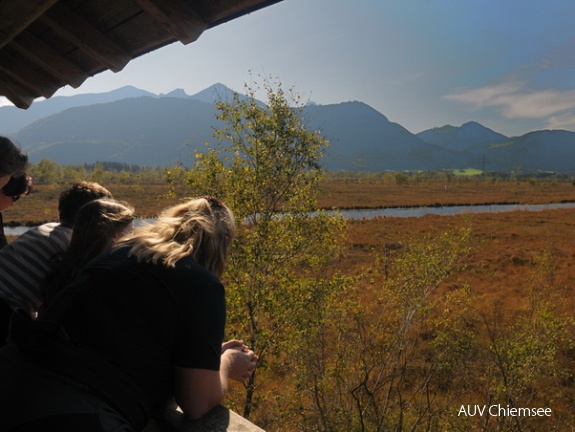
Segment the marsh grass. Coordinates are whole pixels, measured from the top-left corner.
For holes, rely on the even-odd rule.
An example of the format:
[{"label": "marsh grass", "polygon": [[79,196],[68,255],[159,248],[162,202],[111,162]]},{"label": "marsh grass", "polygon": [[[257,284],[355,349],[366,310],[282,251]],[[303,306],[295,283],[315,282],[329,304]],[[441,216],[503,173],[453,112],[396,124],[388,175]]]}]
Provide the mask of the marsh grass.
[{"label": "marsh grass", "polygon": [[328,208],[334,206],[344,209],[353,208],[406,207],[429,206],[501,204],[542,204],[575,201],[575,188],[570,181],[559,182],[555,181],[535,181],[531,180],[519,181],[468,180],[461,182],[456,180],[451,182],[436,181],[402,184],[389,183],[381,181],[360,180],[323,182],[320,186],[320,192],[318,201],[319,207]]}]

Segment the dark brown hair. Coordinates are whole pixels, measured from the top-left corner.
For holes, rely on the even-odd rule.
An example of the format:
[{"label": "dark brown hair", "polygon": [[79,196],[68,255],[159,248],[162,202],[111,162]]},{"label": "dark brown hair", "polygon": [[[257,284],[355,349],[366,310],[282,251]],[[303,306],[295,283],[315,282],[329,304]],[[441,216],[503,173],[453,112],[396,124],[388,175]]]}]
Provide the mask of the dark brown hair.
[{"label": "dark brown hair", "polygon": [[99,184],[94,182],[89,182],[83,181],[75,184],[70,188],[61,193],[59,200],[59,216],[60,222],[63,226],[72,227],[74,223],[76,215],[79,209],[85,204],[96,199],[105,198],[113,199],[112,193]]},{"label": "dark brown hair", "polygon": [[13,174],[7,184],[3,186],[1,190],[4,195],[12,197],[16,200],[21,196],[26,196],[31,192],[32,188],[32,178],[25,173],[16,173],[18,174]]},{"label": "dark brown hair", "polygon": [[0,136],[0,176],[11,174],[18,172],[22,172],[26,170],[28,163],[28,158],[26,154],[22,153],[20,149],[8,138]]}]

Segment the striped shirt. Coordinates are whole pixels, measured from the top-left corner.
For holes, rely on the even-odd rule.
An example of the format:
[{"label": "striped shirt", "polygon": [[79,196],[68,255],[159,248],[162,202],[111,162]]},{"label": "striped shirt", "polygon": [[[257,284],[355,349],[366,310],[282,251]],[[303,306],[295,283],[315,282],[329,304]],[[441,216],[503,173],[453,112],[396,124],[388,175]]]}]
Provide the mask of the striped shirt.
[{"label": "striped shirt", "polygon": [[49,274],[68,248],[72,232],[71,228],[64,227],[57,223],[48,223],[27,231],[7,246],[0,250],[0,295],[13,309],[22,308],[34,316],[43,301],[42,294],[39,287],[44,278]]}]

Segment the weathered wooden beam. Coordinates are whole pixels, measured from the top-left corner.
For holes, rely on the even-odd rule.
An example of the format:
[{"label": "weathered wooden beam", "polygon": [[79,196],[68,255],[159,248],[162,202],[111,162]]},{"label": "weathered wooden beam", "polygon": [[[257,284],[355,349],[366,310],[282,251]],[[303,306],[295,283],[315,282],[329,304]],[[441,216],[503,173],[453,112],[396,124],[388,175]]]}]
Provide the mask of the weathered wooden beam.
[{"label": "weathered wooden beam", "polygon": [[6,45],[19,34],[23,31],[54,4],[59,0],[2,0],[0,3],[0,27],[2,30],[0,33],[0,49]]},{"label": "weathered wooden beam", "polygon": [[179,0],[164,0],[160,2],[151,0],[134,0],[141,8],[157,22],[169,33],[184,44],[187,44],[197,40],[204,30],[208,28],[208,23],[204,22],[196,13],[194,9],[190,6],[190,2]]},{"label": "weathered wooden beam", "polygon": [[70,61],[40,39],[26,32],[24,32],[17,38],[12,41],[11,47],[28,59],[53,75],[60,78],[64,82],[74,88],[78,88],[86,79],[88,74],[74,63]]},{"label": "weathered wooden beam", "polygon": [[20,83],[21,87],[29,89],[29,93],[48,98],[52,96],[60,87],[60,86],[53,78],[38,72],[30,66],[4,51],[0,51],[0,69],[5,75],[10,77],[14,81]]},{"label": "weathered wooden beam", "polygon": [[114,72],[122,70],[129,62],[132,58],[129,54],[111,40],[104,35],[82,17],[61,4],[57,4],[38,19],[48,26],[58,34],[63,37]]},{"label": "weathered wooden beam", "polygon": [[265,432],[265,431],[234,412],[222,406],[219,406],[212,410],[199,420],[188,420],[180,411],[174,410],[168,411],[165,416],[163,421],[151,421],[143,432],[246,432]]},{"label": "weathered wooden beam", "polygon": [[283,0],[239,0],[235,1],[221,2],[225,3],[217,9],[217,13],[209,17],[210,27],[212,27],[231,20],[243,15],[251,13],[251,12],[281,1]]},{"label": "weathered wooden beam", "polygon": [[9,100],[17,107],[23,109],[27,109],[31,105],[35,98],[31,93],[29,89],[25,88],[17,83],[12,82],[5,78],[4,79],[0,78],[0,95],[4,96]]}]

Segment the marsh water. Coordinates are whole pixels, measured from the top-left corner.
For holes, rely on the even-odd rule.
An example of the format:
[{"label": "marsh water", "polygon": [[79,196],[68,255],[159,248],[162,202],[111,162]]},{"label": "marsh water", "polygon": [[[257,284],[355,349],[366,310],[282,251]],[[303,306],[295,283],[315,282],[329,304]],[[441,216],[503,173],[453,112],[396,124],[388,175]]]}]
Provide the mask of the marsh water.
[{"label": "marsh water", "polygon": [[352,219],[369,219],[377,217],[421,217],[430,214],[436,215],[449,216],[466,213],[496,213],[516,211],[537,211],[566,208],[575,208],[575,202],[569,202],[567,203],[539,204],[506,204],[472,205],[441,206],[423,207],[366,209],[342,210],[340,212],[344,217]]},{"label": "marsh water", "polygon": [[[396,207],[390,208],[341,210],[338,212],[344,217],[350,219],[370,219],[378,217],[421,217],[429,214],[438,215],[449,216],[468,213],[496,213],[516,211],[537,211],[566,208],[575,208],[575,202],[569,202],[567,203],[539,204],[501,204],[479,205],[441,206],[400,208]],[[30,227],[22,226],[4,227],[5,235],[19,235],[31,228]],[[136,226],[138,223],[153,221],[150,219],[140,219],[135,221]]]}]

